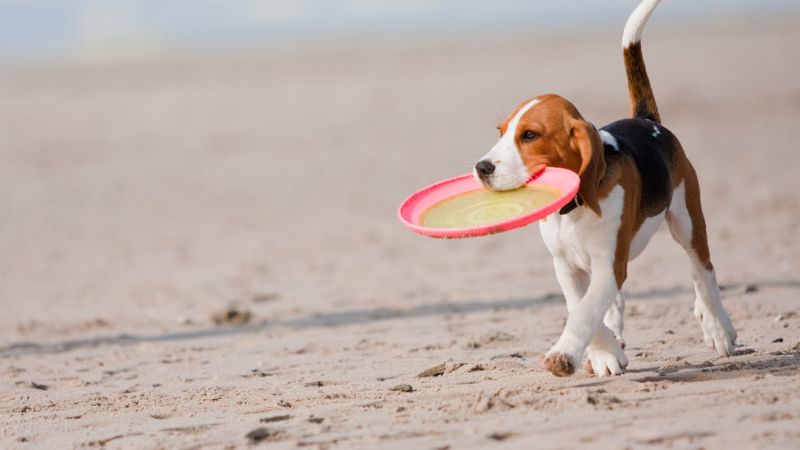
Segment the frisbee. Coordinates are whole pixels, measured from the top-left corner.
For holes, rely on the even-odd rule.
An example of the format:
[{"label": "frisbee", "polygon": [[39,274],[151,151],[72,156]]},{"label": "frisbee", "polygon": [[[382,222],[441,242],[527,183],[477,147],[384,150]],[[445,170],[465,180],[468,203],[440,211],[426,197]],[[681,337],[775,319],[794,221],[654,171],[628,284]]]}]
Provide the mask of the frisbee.
[{"label": "frisbee", "polygon": [[562,208],[574,198],[580,185],[580,179],[576,173],[566,169],[548,167],[536,174],[523,187],[510,191],[495,191],[487,189],[475,179],[471,173],[439,182],[424,188],[408,197],[398,209],[398,217],[406,227],[417,233],[434,238],[459,238],[474,237],[497,233],[521,227],[541,219]]}]

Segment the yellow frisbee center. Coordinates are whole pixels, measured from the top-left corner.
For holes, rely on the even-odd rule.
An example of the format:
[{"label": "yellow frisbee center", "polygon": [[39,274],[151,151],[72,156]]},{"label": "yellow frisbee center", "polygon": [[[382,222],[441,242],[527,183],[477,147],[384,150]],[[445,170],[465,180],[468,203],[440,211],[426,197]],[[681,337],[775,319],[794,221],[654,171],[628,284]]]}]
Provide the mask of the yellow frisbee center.
[{"label": "yellow frisbee center", "polygon": [[493,223],[530,213],[544,206],[560,197],[562,193],[555,187],[535,185],[523,187],[512,191],[501,192],[483,189],[465,193],[445,199],[431,206],[422,214],[420,222],[423,226],[431,228],[461,228],[477,226]]}]

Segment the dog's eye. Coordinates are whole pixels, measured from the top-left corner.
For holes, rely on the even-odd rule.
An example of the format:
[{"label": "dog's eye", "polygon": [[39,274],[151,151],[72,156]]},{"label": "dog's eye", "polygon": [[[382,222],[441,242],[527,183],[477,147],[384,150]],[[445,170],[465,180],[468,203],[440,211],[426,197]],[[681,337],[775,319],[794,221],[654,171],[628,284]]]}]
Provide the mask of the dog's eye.
[{"label": "dog's eye", "polygon": [[539,135],[535,132],[531,130],[526,130],[526,131],[522,133],[521,138],[522,141],[532,141],[539,137]]}]

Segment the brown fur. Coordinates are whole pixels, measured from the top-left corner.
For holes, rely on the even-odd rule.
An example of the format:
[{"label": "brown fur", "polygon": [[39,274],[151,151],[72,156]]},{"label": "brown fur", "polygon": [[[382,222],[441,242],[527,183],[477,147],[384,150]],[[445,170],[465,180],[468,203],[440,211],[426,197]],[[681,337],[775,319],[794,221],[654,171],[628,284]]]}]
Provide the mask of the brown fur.
[{"label": "brown fur", "polygon": [[599,203],[600,188],[606,174],[606,165],[602,141],[599,135],[592,125],[581,119],[574,119],[571,124],[571,145],[573,149],[577,149],[581,159],[581,165],[578,173],[581,178],[579,194],[589,208],[593,210],[598,216],[602,215]]},{"label": "brown fur", "polygon": [[572,375],[575,371],[575,363],[569,355],[562,353],[556,353],[546,357],[542,362],[546,369],[555,375],[560,377]]},{"label": "brown fur", "polygon": [[659,123],[661,122],[655,99],[646,70],[641,46],[641,42],[637,42],[623,49],[624,62],[628,83],[631,117],[636,118],[649,119]]},{"label": "brown fur", "polygon": [[708,271],[713,270],[713,265],[710,258],[710,252],[707,239],[706,226],[701,204],[699,181],[693,166],[686,156],[680,144],[677,144],[677,151],[675,153],[677,161],[674,165],[676,174],[673,181],[673,186],[676,187],[682,182],[684,182],[686,205],[692,224],[692,236],[691,245],[699,260]]},{"label": "brown fur", "polygon": [[[602,141],[594,128],[586,122],[574,106],[564,98],[553,94],[548,94],[536,98],[540,101],[522,116],[517,127],[515,141],[523,161],[530,173],[537,173],[546,166],[567,168],[575,172],[581,177],[580,194],[587,205],[597,214],[602,215],[599,204],[600,194],[599,189],[605,170]],[[508,132],[508,124],[521,108],[531,100],[527,100],[523,104],[512,112],[498,127],[502,135]],[[529,129],[540,136],[532,142],[522,142],[519,137]]]},{"label": "brown fur", "polygon": [[618,289],[621,289],[627,277],[627,270],[631,243],[639,229],[647,217],[640,208],[641,194],[639,178],[634,163],[626,158],[621,161],[619,184],[623,187],[625,194],[620,226],[618,231],[614,265],[614,271]]}]

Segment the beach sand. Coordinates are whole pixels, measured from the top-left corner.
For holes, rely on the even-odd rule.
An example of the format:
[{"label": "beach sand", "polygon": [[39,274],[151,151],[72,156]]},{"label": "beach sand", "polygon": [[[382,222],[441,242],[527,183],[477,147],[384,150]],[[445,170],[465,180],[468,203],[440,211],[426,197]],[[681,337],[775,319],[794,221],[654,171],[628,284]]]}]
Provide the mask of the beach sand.
[{"label": "beach sand", "polygon": [[581,34],[569,37],[481,37],[288,50],[280,54],[86,65],[27,66],[0,71],[0,448],[244,448],[256,443],[270,448],[369,449],[602,448],[800,448],[800,195],[798,174],[800,130],[800,26],[733,22],[647,30],[644,53],[664,124],[678,135],[700,176],[713,260],[741,344],[732,358],[718,358],[705,344],[692,312],[693,296],[687,260],[664,226],[631,268],[625,288],[628,373],[615,378],[594,378],[584,372],[556,379],[537,364],[561,332],[567,311],[536,225],[489,237],[451,242],[417,236],[400,225],[394,213],[404,196],[429,183],[466,172],[496,141],[495,124],[526,98],[553,91],[569,99],[598,126],[627,115],[627,95],[617,33]]}]

